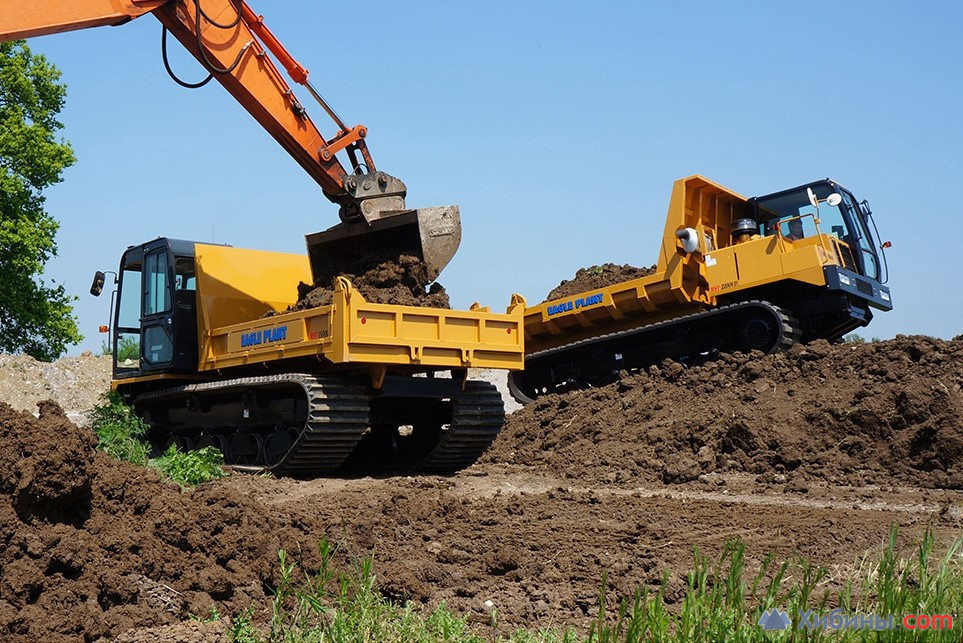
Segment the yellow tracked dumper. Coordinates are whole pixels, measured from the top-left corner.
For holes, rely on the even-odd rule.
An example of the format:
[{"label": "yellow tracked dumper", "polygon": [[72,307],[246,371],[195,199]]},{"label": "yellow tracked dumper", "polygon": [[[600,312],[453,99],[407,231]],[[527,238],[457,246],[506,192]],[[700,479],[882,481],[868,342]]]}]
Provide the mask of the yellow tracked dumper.
[{"label": "yellow tracked dumper", "polygon": [[[468,311],[368,303],[346,278],[337,278],[330,305],[290,312],[299,282],[312,282],[308,256],[242,249],[161,238],[125,251],[118,274],[113,333],[116,345],[113,386],[150,424],[150,441],[160,451],[173,443],[186,450],[212,445],[221,449],[228,464],[307,478],[339,471],[408,470],[449,473],[473,463],[499,433],[504,417],[502,397],[490,383],[466,379],[470,368],[517,369],[523,365],[523,298],[514,295],[506,313],[498,314],[476,304]],[[100,292],[106,275],[98,272],[91,292]]]},{"label": "yellow tracked dumper", "polygon": [[893,307],[885,276],[884,244],[879,244],[868,201],[858,202],[849,190],[829,178],[761,197],[746,198],[703,177],[691,176],[674,183],[657,265],[654,274],[532,306],[525,311],[525,368],[509,375],[511,394],[523,404],[549,392],[597,385],[611,380],[620,370],[646,366],[668,358],[694,363],[721,351],[777,351],[796,343],[822,338],[834,341],[871,321],[873,309],[887,311]]},{"label": "yellow tracked dumper", "polygon": [[[207,0],[193,3],[170,0],[35,0],[3,2],[0,12],[0,42],[108,25],[119,26],[151,13],[162,25],[161,57],[169,76],[180,86],[196,89],[215,79],[320,187],[322,196],[338,206],[339,224],[307,236],[306,258],[161,239],[128,249],[121,261],[114,321],[115,388],[149,421],[154,445],[219,446],[230,463],[304,477],[370,465],[448,472],[470,464],[496,436],[503,417],[501,398],[490,384],[465,381],[468,368],[519,368],[522,362],[521,299],[516,298],[504,316],[486,310],[454,311],[370,304],[340,276],[360,263],[374,265],[406,256],[420,260],[431,283],[455,254],[461,239],[460,211],[456,205],[413,209],[406,206],[407,186],[402,180],[379,169],[368,145],[368,127],[346,123],[309,80],[309,73],[282,44],[259,15],[242,0]],[[314,310],[262,318],[292,305],[298,282],[329,284],[338,280],[332,303]],[[168,60],[168,40],[180,42],[210,75],[196,84],[179,79]],[[284,76],[302,87],[330,119],[326,133],[314,122]],[[91,292],[98,295],[106,277],[99,272]],[[280,206],[261,199],[265,213]],[[433,377],[449,371],[451,378]]]}]

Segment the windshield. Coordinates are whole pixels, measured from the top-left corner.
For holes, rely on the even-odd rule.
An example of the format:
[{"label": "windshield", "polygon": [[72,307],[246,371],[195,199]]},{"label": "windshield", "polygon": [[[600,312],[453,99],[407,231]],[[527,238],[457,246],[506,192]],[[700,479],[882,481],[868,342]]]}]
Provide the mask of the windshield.
[{"label": "windshield", "polygon": [[[774,233],[777,227],[786,235],[792,219],[801,219],[804,236],[810,236],[816,234],[815,221],[817,210],[810,203],[806,189],[801,189],[776,196],[758,199],[758,221],[765,226],[764,231],[768,234]],[[840,210],[825,203],[819,203],[820,231],[834,235],[842,241],[846,233],[846,227]],[[810,186],[818,199],[823,200],[833,191],[827,184]]]},{"label": "windshield", "polygon": [[867,226],[866,221],[854,197],[847,190],[840,190],[843,201],[840,207],[845,208],[851,220],[856,222],[854,233],[862,256],[866,276],[879,280],[880,276],[879,260],[875,250],[873,238]]},{"label": "windshield", "polygon": [[[833,236],[848,245],[852,253],[859,254],[866,275],[874,279],[879,279],[879,268],[872,242],[852,195],[827,183],[818,183],[808,186],[820,201],[818,209],[819,231]],[[757,200],[757,217],[763,234],[774,234],[778,228],[783,236],[791,240],[816,235],[817,210],[810,202],[805,186],[799,189],[769,197],[763,197]],[[856,269],[858,260],[843,249],[843,262],[849,269]],[[830,206],[824,199],[837,190],[843,199],[838,206]]]}]

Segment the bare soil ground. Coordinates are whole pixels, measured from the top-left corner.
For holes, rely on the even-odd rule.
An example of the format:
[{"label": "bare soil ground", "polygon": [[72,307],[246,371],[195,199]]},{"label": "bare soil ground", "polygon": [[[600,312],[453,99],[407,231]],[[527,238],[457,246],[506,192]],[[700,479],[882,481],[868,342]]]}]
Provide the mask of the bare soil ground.
[{"label": "bare soil ground", "polygon": [[90,433],[69,423],[55,405],[43,405],[41,418],[0,406],[0,640],[93,640],[123,636],[125,640],[219,640],[222,630],[185,623],[190,614],[206,615],[212,605],[228,615],[264,599],[277,579],[276,550],[282,547],[307,569],[319,564],[317,545],[322,536],[337,545],[340,565],[371,554],[385,595],[430,606],[444,602],[481,624],[490,622],[486,601],[494,602],[501,628],[584,625],[592,618],[603,571],[607,571],[612,597],[629,595],[636,585],[656,586],[669,568],[668,602],[679,601],[694,547],[712,556],[732,537],[746,541],[751,566],[771,551],[783,557],[798,553],[830,569],[829,587],[848,576],[861,558],[881,551],[891,525],[899,525],[905,543],[931,526],[942,541],[959,535],[963,526],[963,395],[963,337],[950,341],[901,336],[888,342],[835,345],[818,343],[773,356],[730,356],[694,369],[671,363],[629,375],[603,388],[548,397],[509,416],[505,430],[482,461],[457,476],[299,481],[237,475],[184,493],[149,472],[94,454]]}]

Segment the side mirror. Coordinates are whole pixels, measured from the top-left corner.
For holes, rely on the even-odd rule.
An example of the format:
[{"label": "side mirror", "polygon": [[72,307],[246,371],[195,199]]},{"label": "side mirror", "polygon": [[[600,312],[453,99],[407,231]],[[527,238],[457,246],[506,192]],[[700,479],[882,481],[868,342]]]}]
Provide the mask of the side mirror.
[{"label": "side mirror", "polygon": [[859,206],[864,215],[869,216],[872,214],[869,204],[868,200],[864,200],[860,202]]},{"label": "side mirror", "polygon": [[811,188],[807,186],[807,193],[809,201],[812,206],[818,210],[818,200],[815,194]]},{"label": "side mirror", "polygon": [[99,296],[101,294],[105,281],[105,272],[97,271],[94,276],[92,284],[90,290],[91,295],[95,296]]}]

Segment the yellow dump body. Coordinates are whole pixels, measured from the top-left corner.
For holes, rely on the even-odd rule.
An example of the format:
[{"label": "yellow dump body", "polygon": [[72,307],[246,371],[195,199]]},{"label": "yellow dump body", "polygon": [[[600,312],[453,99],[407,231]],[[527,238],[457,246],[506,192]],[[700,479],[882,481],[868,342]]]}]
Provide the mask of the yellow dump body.
[{"label": "yellow dump body", "polygon": [[345,278],[338,278],[331,304],[297,312],[283,313],[264,317],[265,313],[282,311],[296,302],[298,281],[310,282],[310,269],[305,256],[197,244],[196,251],[199,351],[199,372],[301,357],[319,358],[322,364],[334,368],[359,367],[397,367],[409,370],[433,370],[475,368],[520,369],[523,365],[524,341],[522,334],[524,299],[516,295],[504,315],[476,305],[466,311],[369,303]]},{"label": "yellow dump body", "polygon": [[[834,236],[821,233],[816,220],[817,235],[791,242],[778,231],[773,235],[735,240],[730,235],[732,221],[744,217],[746,198],[701,176],[691,176],[674,182],[656,272],[649,276],[596,289],[529,307],[525,312],[524,328],[527,354],[585,339],[682,316],[716,305],[717,297],[787,279],[823,286],[825,282],[823,265],[842,265],[843,244]],[[686,229],[694,230],[698,248],[688,253],[677,233]]]}]

